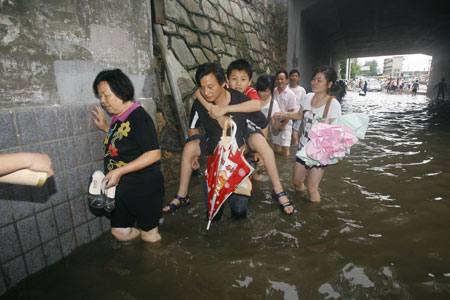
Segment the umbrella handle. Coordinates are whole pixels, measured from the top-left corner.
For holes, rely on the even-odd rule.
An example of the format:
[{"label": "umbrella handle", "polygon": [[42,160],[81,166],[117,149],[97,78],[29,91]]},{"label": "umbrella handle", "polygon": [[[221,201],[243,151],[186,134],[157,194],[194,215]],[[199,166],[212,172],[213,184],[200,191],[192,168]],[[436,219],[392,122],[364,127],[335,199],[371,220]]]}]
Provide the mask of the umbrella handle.
[{"label": "umbrella handle", "polygon": [[227,131],[230,126],[232,128],[232,132],[230,142],[230,144],[232,140],[235,139],[236,131],[237,131],[237,127],[236,123],[232,120],[230,119],[226,119],[224,126],[222,130],[222,137],[224,140],[227,136]]}]

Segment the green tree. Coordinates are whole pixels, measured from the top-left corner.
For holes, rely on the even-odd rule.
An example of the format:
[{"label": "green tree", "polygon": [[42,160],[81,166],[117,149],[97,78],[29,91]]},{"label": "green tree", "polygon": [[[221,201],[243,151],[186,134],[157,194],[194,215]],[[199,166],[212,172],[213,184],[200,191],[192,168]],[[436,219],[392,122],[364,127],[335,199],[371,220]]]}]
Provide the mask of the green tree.
[{"label": "green tree", "polygon": [[355,78],[356,76],[360,75],[361,71],[360,70],[360,66],[357,60],[357,58],[352,58],[351,61],[350,76],[351,78]]},{"label": "green tree", "polygon": [[[359,75],[361,71],[360,70],[360,66],[356,58],[351,58],[353,59],[350,59],[351,64],[350,73],[350,78],[355,78],[355,76]],[[345,59],[340,61],[340,78],[345,78],[346,71],[347,67],[346,64],[347,60]]]},{"label": "green tree", "polygon": [[341,59],[339,63],[340,65],[340,73],[338,77],[341,78],[345,78],[346,72],[346,59],[342,60]]},{"label": "green tree", "polygon": [[378,64],[376,60],[372,60],[370,61],[366,61],[364,65],[369,67],[369,70],[367,70],[361,71],[361,75],[366,76],[376,76],[378,72],[377,73]]}]

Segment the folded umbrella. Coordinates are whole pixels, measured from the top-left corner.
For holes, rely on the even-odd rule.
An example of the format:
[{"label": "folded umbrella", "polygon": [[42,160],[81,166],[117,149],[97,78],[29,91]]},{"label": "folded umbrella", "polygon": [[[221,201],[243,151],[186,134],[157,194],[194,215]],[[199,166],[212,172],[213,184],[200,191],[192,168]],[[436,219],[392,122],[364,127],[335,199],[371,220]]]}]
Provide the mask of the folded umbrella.
[{"label": "folded umbrella", "polygon": [[[224,203],[240,184],[250,176],[253,171],[252,166],[248,163],[243,154],[239,150],[235,137],[237,128],[236,124],[231,120],[227,120],[224,126],[221,139],[213,155],[208,158],[206,177],[208,189],[208,222],[207,229],[208,231],[212,220]],[[226,133],[229,126],[231,126],[232,132],[232,136],[227,136]]]}]

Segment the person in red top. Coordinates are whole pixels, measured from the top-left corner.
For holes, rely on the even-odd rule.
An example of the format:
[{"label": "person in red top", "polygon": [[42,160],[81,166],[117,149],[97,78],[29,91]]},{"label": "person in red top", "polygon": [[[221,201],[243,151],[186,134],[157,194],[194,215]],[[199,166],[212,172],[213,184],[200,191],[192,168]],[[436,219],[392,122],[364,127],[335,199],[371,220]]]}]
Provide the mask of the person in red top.
[{"label": "person in red top", "polygon": [[253,71],[250,63],[244,59],[239,59],[230,63],[227,70],[227,82],[226,87],[229,88],[234,89],[246,95],[251,99],[250,101],[235,105],[230,105],[223,108],[208,102],[202,95],[199,88],[195,93],[195,96],[208,111],[211,118],[218,119],[228,113],[240,112],[243,113],[260,111],[262,107],[259,96],[256,90],[251,87]]},{"label": "person in red top", "polygon": [[[256,100],[260,100],[260,98],[256,90],[250,86],[248,86],[246,90],[243,93],[249,97],[251,99]],[[228,85],[227,86],[228,88],[232,88]]]},{"label": "person in red top", "polygon": [[[190,199],[188,194],[189,182],[192,171],[201,167],[197,159],[202,155],[211,155],[220,139],[224,118],[219,118],[214,120],[211,116],[211,111],[197,99],[193,104],[191,110],[189,138],[184,147],[181,161],[180,182],[177,193],[174,197],[163,209],[165,213],[170,213],[190,203]],[[284,213],[289,215],[294,213],[294,208],[282,186],[279,176],[273,151],[268,144],[261,130],[267,127],[268,122],[265,116],[259,110],[251,113],[240,111],[233,114],[234,120],[238,120],[237,127],[242,136],[246,136],[248,147],[258,153],[266,166],[273,188],[272,198],[277,201],[279,207]],[[221,67],[216,63],[205,63],[199,67],[196,73],[196,81],[202,92],[203,100],[207,99],[208,104],[222,108],[231,107],[235,108],[243,107],[250,102],[263,102],[259,100],[251,100],[243,94],[233,89],[225,89],[225,75]],[[234,77],[232,72],[229,77],[230,86],[240,86],[245,91],[249,85],[247,80],[244,89],[240,79]],[[203,125],[206,134],[201,135],[199,124]],[[239,141],[237,145],[245,145]],[[226,117],[232,117],[228,112]]]},{"label": "person in red top", "polygon": [[[213,104],[207,101],[200,92],[199,88],[195,93],[196,97],[202,105],[202,106],[206,108],[210,117],[220,122],[224,122],[225,115],[231,113],[247,113],[261,111],[264,105],[255,89],[251,87],[253,71],[249,62],[244,59],[239,59],[230,63],[226,72],[227,81],[225,85],[226,88],[236,90],[246,95],[251,100],[239,104],[235,104],[222,107]],[[261,167],[265,164],[259,155],[255,153],[254,156],[253,161],[259,163],[257,164]],[[266,128],[262,130],[265,132]]]}]

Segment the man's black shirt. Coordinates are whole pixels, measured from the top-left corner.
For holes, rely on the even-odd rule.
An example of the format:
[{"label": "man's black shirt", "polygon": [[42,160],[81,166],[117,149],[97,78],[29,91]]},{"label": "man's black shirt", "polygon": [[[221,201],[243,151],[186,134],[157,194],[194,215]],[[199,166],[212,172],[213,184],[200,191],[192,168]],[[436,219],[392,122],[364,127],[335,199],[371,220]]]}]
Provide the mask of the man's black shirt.
[{"label": "man's black shirt", "polygon": [[[190,116],[190,129],[198,128],[203,125],[207,140],[207,150],[209,154],[212,154],[219,141],[222,134],[222,129],[218,121],[211,118],[210,117],[205,107],[196,99],[192,106]],[[267,118],[259,110],[258,112],[246,113],[230,113],[225,115],[232,118],[232,120],[237,124],[236,140],[239,147],[244,143],[244,139],[247,135],[248,126],[252,126],[261,129],[266,127],[268,123]],[[229,105],[239,104],[251,100],[246,95],[236,90],[224,88],[229,92],[230,92],[231,98]]]}]

